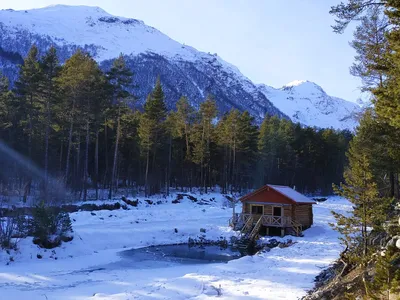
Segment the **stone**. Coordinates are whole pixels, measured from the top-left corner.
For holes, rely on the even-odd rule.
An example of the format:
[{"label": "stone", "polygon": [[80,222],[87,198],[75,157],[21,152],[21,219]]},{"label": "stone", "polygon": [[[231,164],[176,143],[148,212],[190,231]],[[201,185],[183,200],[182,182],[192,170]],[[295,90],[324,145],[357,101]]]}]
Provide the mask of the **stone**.
[{"label": "stone", "polygon": [[396,242],[396,246],[399,250],[400,248],[400,240],[399,238]]}]

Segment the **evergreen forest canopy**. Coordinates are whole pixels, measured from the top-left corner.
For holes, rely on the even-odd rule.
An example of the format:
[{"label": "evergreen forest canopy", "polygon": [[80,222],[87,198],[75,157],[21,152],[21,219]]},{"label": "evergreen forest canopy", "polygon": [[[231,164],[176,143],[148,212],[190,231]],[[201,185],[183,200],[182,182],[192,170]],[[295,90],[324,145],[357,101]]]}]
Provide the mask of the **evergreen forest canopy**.
[{"label": "evergreen forest canopy", "polygon": [[[58,60],[56,50],[52,48],[42,57],[33,45],[20,67],[19,77],[11,91],[6,77],[0,77],[0,141],[3,145],[3,152],[0,156],[0,194],[7,195],[17,191],[25,199],[34,191],[40,191],[40,197],[50,197],[50,192],[62,185],[73,191],[74,199],[88,199],[88,190],[95,190],[95,199],[99,198],[99,191],[107,190],[107,196],[111,198],[120,188],[128,188],[135,192],[144,191],[147,196],[160,192],[168,194],[171,187],[186,190],[196,187],[205,192],[212,187],[220,186],[224,192],[243,192],[267,183],[294,186],[304,192],[317,192],[326,194],[332,192],[332,183],[340,183],[346,159],[345,152],[352,137],[350,132],[305,127],[273,116],[266,116],[260,127],[256,126],[253,117],[247,112],[232,111],[219,118],[215,102],[210,94],[198,108],[191,107],[189,100],[183,95],[177,102],[175,111],[166,111],[162,82],[158,77],[152,92],[148,96],[142,110],[135,110],[135,95],[129,92],[135,85],[135,76],[127,67],[122,55],[114,61],[110,69],[103,73],[94,59],[82,51],[78,51],[61,66]],[[27,172],[27,163],[5,152],[11,149],[31,161],[43,171],[40,175]]]}]

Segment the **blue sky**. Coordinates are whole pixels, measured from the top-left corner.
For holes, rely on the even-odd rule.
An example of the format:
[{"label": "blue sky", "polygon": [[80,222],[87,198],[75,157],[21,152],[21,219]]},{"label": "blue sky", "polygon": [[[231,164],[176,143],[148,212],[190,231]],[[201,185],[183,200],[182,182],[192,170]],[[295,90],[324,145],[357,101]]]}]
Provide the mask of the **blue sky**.
[{"label": "blue sky", "polygon": [[360,97],[360,80],[351,76],[348,71],[355,54],[349,43],[352,38],[352,29],[347,30],[343,35],[334,34],[331,29],[333,18],[328,12],[331,5],[338,4],[338,0],[192,0],[0,0],[0,9],[8,8],[21,9],[38,8],[53,4],[85,5],[99,6],[111,14],[139,19],[163,32],[174,39],[203,51],[217,54],[225,60],[237,66],[243,74],[256,83],[263,83],[276,87],[297,79],[314,81],[325,89],[328,94],[353,101]]}]

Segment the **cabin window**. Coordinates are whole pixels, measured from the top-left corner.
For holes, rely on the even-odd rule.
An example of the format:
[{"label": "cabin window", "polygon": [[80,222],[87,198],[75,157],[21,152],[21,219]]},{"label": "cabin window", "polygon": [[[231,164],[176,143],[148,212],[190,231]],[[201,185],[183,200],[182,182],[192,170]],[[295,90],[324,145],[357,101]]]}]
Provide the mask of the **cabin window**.
[{"label": "cabin window", "polygon": [[273,216],[282,216],[282,207],[273,207]]},{"label": "cabin window", "polygon": [[251,208],[251,213],[254,214],[263,214],[263,206],[253,205]]}]

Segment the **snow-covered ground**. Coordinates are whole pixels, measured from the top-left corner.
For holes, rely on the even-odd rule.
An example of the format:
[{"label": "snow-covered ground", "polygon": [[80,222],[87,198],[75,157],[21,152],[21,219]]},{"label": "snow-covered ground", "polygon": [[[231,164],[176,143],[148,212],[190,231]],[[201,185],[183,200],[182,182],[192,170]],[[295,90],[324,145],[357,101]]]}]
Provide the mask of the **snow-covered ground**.
[{"label": "snow-covered ground", "polygon": [[[298,299],[314,286],[314,277],[337,258],[341,249],[335,232],[331,229],[328,223],[333,221],[330,211],[334,210],[339,212],[350,211],[351,205],[344,199],[335,196],[314,206],[314,225],[304,232],[304,237],[286,237],[298,242],[287,248],[275,248],[268,252],[231,261],[225,264],[176,264],[168,265],[155,263],[152,267],[143,268],[128,261],[117,253],[130,248],[138,248],[146,246],[187,242],[189,237],[193,238],[201,236],[200,228],[206,229],[205,237],[209,239],[228,238],[235,234],[227,225],[232,210],[223,204],[224,200],[218,193],[196,198],[216,198],[210,205],[198,205],[185,198],[180,204],[172,204],[170,199],[157,199],[167,202],[159,205],[149,205],[142,203],[139,207],[128,210],[109,211],[79,212],[71,214],[75,236],[74,240],[53,251],[39,249],[28,239],[20,241],[20,253],[10,253],[14,260],[7,265],[11,255],[0,251],[0,299],[184,299],[204,299],[216,296],[219,288],[222,294],[221,299]],[[38,253],[43,259],[37,258]]]}]

